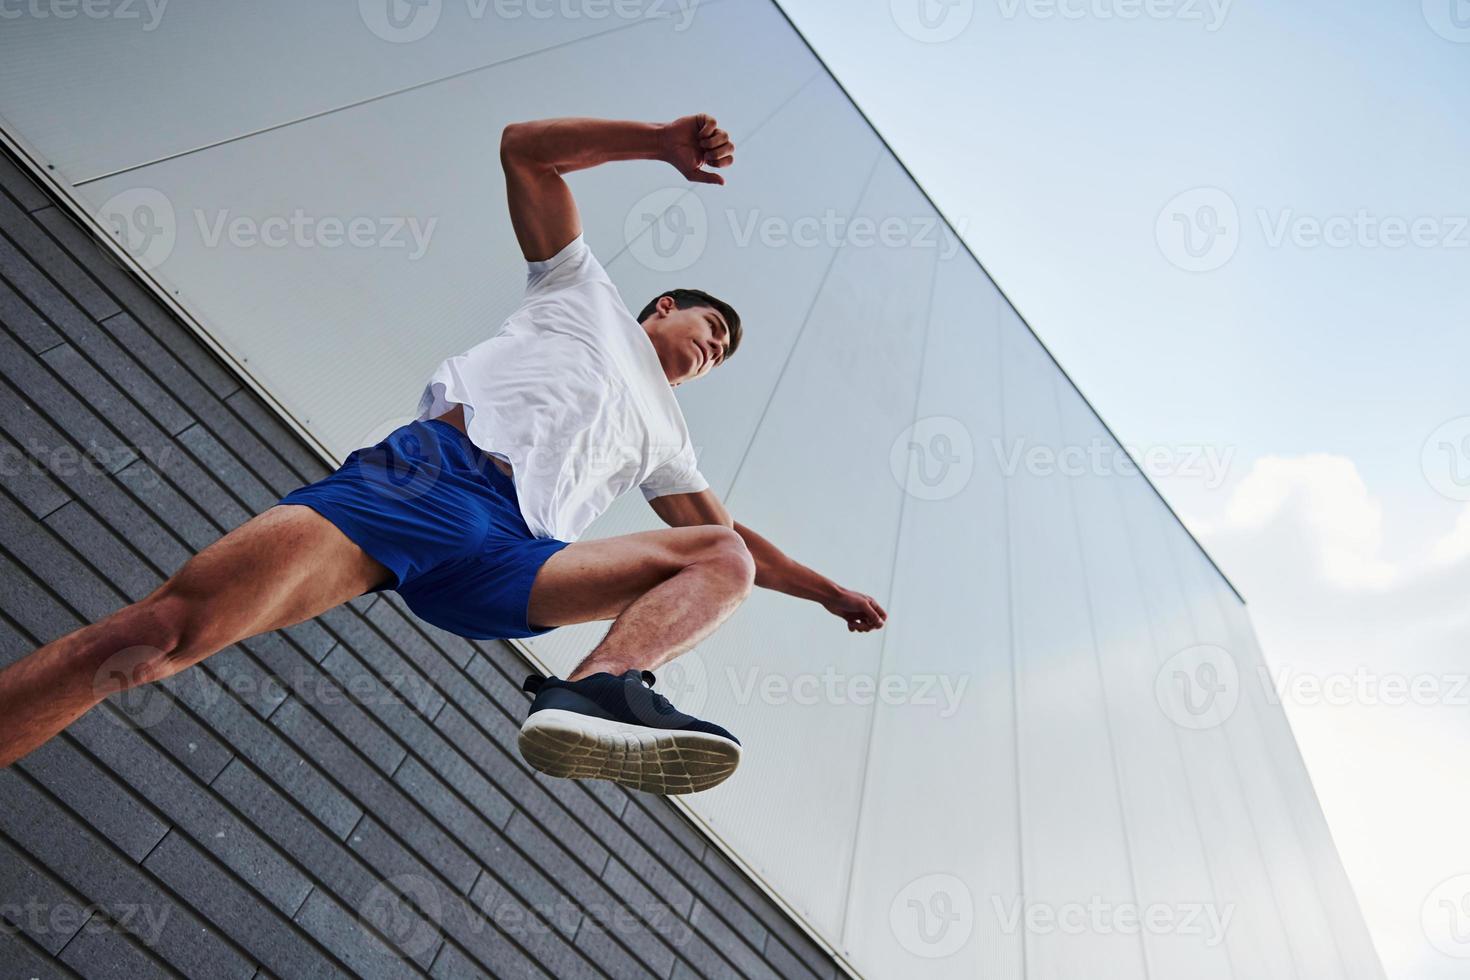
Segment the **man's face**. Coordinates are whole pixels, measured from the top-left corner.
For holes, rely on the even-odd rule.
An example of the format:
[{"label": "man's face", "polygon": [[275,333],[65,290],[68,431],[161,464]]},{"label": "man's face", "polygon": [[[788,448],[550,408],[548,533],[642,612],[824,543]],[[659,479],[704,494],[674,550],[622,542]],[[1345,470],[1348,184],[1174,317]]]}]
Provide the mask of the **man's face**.
[{"label": "man's face", "polygon": [[730,341],[729,327],[722,314],[713,308],[705,306],[695,306],[684,309],[677,309],[671,296],[659,298],[654,312],[642,324],[654,345],[666,376],[672,386],[700,377],[724,361]]}]

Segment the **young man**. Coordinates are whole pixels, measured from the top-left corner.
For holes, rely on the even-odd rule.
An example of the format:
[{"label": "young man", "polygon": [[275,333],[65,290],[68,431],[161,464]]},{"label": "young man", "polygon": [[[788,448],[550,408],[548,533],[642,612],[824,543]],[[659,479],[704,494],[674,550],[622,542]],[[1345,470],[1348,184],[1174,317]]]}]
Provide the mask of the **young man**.
[{"label": "young man", "polygon": [[[164,679],[243,639],[308,619],[365,592],[393,589],[426,621],[470,638],[528,637],[580,622],[614,620],[603,639],[566,679],[529,677],[524,688],[536,694],[519,741],[528,763],[551,775],[607,779],[657,793],[694,792],[726,779],[739,761],[739,742],[725,729],[681,713],[654,691],[652,670],[691,648],[723,622],[757,584],[818,602],[857,632],[881,628],[887,614],[870,596],[840,587],[732,519],[701,474],[672,388],[706,374],[733,354],[742,336],[739,318],[728,304],[697,290],[673,290],[654,299],[636,320],[584,240],[576,205],[562,174],[615,160],[665,160],[690,181],[723,184],[715,169],[731,165],[735,146],[708,114],[662,124],[571,117],[513,124],[502,132],[501,152],[512,225],[529,267],[525,299],[493,337],[438,366],[423,394],[417,419],[353,454],[331,476],[297,490],[200,552],[147,598],[44,646],[0,673],[0,766],[18,760],[116,690]],[[621,494],[636,485],[668,528],[582,542],[576,538]]]}]

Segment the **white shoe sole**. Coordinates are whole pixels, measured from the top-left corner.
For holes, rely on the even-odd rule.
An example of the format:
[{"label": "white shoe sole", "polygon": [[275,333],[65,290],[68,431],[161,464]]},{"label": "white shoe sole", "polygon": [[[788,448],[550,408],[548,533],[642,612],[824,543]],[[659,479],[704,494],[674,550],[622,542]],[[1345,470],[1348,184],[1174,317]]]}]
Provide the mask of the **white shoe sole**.
[{"label": "white shoe sole", "polygon": [[722,736],[696,731],[656,729],[593,717],[567,710],[549,708],[531,713],[519,732],[518,745],[523,757],[534,769],[552,776],[579,779],[606,779],[634,789],[662,795],[677,795],[703,791],[721,783],[735,771],[742,751],[739,744]]}]

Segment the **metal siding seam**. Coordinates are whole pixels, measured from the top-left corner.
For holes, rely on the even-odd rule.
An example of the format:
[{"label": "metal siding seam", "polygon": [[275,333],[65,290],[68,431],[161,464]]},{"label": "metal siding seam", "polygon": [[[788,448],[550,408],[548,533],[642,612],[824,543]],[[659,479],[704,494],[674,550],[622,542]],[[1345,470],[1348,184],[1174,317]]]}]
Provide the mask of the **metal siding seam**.
[{"label": "metal siding seam", "polygon": [[[861,784],[859,790],[857,814],[853,826],[853,839],[844,876],[842,914],[836,931],[840,941],[845,942],[847,923],[852,901],[852,881],[868,794],[869,778],[879,703],[877,698],[869,715],[867,734],[864,741]],[[928,358],[929,343],[932,332],[933,301],[938,277],[940,253],[935,250],[923,318],[923,338],[921,342],[921,358],[916,375],[910,426],[917,422]],[[890,560],[890,603],[897,590],[898,559],[902,548],[904,521],[909,490],[906,483],[901,489],[899,513]],[[886,659],[888,632],[881,637],[876,674],[881,680]]]}]

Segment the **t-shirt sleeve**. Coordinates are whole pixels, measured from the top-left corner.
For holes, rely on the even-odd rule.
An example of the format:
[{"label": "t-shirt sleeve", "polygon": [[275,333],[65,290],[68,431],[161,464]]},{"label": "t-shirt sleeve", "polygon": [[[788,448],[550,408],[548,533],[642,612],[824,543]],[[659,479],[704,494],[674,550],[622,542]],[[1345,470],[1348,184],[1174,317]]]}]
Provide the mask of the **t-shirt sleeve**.
[{"label": "t-shirt sleeve", "polygon": [[579,234],[553,256],[544,260],[527,262],[526,296],[530,296],[558,291],[589,281],[610,281],[607,273],[586,242],[583,233]]},{"label": "t-shirt sleeve", "polygon": [[709,484],[700,471],[692,448],[687,446],[679,454],[653,471],[639,487],[646,501],[667,494],[699,492],[708,488]]}]

